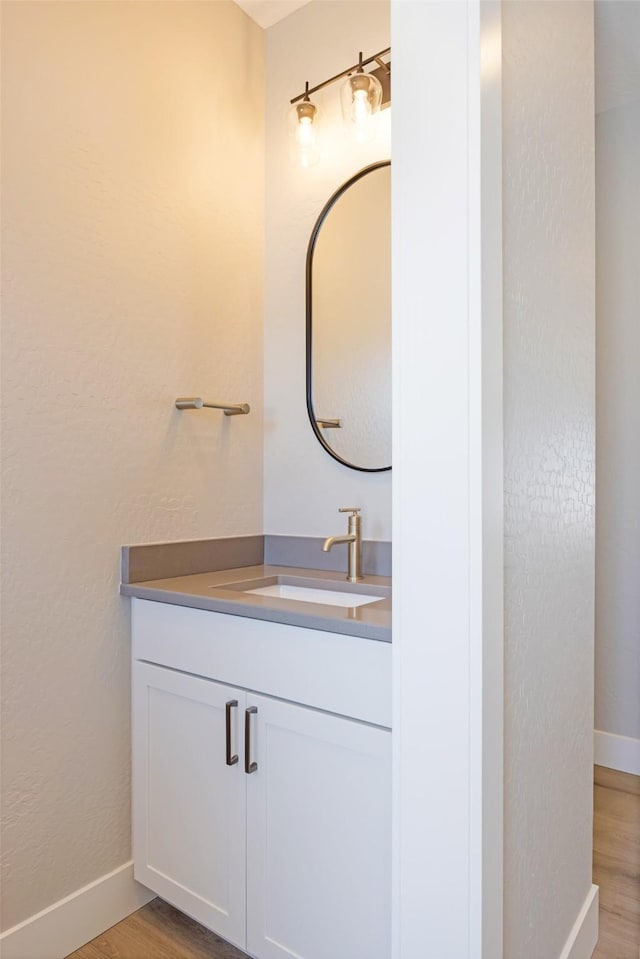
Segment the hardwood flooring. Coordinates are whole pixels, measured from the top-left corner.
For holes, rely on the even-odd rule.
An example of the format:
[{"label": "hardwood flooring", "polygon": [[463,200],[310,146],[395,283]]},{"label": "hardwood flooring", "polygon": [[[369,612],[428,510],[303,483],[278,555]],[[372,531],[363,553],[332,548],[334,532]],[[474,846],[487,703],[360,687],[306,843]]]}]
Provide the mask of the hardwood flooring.
[{"label": "hardwood flooring", "polygon": [[[594,767],[594,862],[593,881],[600,886],[600,939],[592,959],[640,959],[640,778],[600,767]],[[72,954],[66,959],[247,959],[246,955],[159,899],[155,899],[146,906]]]},{"label": "hardwood flooring", "polygon": [[596,766],[594,772],[594,839],[593,880],[600,888],[600,925],[599,942],[592,959],[640,959],[640,777]]},{"label": "hardwood flooring", "polygon": [[154,899],[148,904],[70,955],[67,959],[247,959],[245,953],[227,943],[211,932],[160,899]]}]

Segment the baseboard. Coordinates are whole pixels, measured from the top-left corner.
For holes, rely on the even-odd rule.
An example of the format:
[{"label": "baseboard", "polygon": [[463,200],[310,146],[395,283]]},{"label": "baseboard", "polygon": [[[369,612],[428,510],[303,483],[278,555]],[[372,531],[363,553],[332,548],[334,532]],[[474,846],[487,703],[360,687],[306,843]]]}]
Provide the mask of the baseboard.
[{"label": "baseboard", "polygon": [[590,959],[597,944],[598,932],[599,886],[592,885],[561,953],[559,959]]},{"label": "baseboard", "polygon": [[63,959],[86,943],[149,902],[156,895],[133,879],[133,863],[129,862],[77,891],[30,918],[0,934],[0,959]]},{"label": "baseboard", "polygon": [[636,775],[640,775],[640,739],[611,734],[603,731],[595,730],[594,735],[594,764]]}]

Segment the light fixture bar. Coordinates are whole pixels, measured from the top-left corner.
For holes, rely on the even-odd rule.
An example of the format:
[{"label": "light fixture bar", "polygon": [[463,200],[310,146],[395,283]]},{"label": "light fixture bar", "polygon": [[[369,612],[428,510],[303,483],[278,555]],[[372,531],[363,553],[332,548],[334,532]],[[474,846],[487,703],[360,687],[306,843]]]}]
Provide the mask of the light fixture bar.
[{"label": "light fixture bar", "polygon": [[392,48],[388,47],[366,59],[360,60],[352,66],[346,69],[327,80],[317,85],[312,88],[308,88],[308,82],[305,92],[297,96],[290,101],[292,105],[306,98],[333,83],[351,74],[360,67],[365,66],[373,62],[380,62],[379,58],[384,56],[390,54]]}]

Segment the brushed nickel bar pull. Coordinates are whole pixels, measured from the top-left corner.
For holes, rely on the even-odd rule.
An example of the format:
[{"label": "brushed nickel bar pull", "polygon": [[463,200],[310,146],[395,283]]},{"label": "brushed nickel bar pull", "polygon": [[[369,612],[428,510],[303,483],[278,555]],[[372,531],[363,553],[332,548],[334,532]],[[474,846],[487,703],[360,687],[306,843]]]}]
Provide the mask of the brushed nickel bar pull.
[{"label": "brushed nickel bar pull", "polygon": [[236,754],[232,754],[231,735],[231,709],[238,707],[238,700],[234,699],[226,702],[225,707],[225,722],[226,744],[226,764],[229,766],[233,766],[239,762],[239,756]]},{"label": "brushed nickel bar pull", "polygon": [[251,729],[251,714],[257,714],[257,707],[253,706],[245,709],[245,773],[250,774],[256,771],[258,767],[257,761],[251,761],[250,733]]},{"label": "brushed nickel bar pull", "polygon": [[223,410],[226,416],[249,414],[250,410],[249,403],[238,404],[216,403],[203,401],[201,397],[183,397],[176,399],[175,405],[178,410],[209,408]]}]

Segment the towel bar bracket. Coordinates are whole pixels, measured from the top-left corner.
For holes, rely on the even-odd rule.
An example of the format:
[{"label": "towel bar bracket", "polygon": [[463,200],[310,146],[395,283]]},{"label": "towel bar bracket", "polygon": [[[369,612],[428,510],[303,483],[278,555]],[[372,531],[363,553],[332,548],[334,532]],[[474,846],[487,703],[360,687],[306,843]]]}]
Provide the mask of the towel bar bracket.
[{"label": "towel bar bracket", "polygon": [[234,404],[207,402],[199,397],[182,397],[175,400],[175,406],[178,410],[209,408],[222,410],[226,416],[243,415],[250,413],[250,407],[248,403],[238,404]]}]

